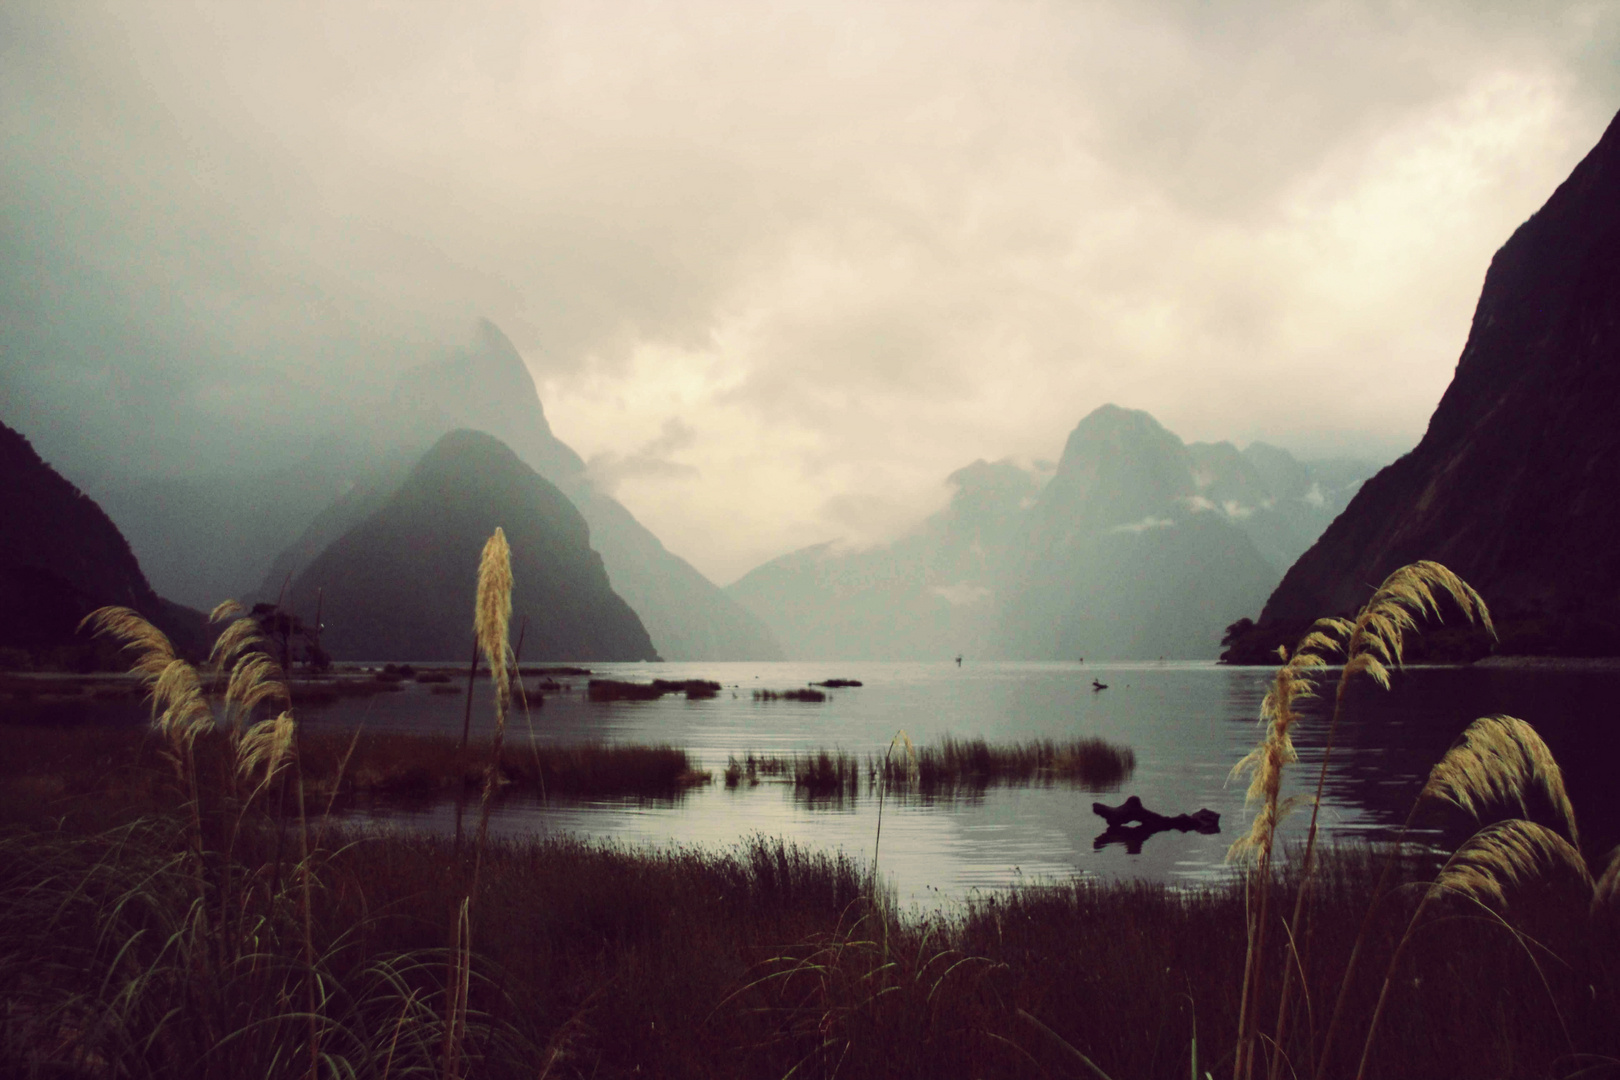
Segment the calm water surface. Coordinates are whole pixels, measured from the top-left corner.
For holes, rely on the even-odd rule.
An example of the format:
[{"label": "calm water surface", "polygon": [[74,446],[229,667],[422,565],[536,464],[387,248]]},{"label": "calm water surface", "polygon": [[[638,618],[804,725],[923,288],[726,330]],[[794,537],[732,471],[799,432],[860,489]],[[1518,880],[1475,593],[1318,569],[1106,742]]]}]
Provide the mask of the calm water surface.
[{"label": "calm water surface", "polygon": [[[589,703],[579,676],[570,693],[551,693],[531,716],[534,738],[543,743],[666,743],[688,749],[717,779],[674,800],[505,801],[493,827],[505,834],[571,833],[632,843],[681,843],[723,849],[757,832],[871,859],[878,825],[875,798],[813,803],[778,782],[727,790],[718,779],[729,755],[833,749],[881,754],[902,728],[920,745],[951,735],[999,741],[1096,736],[1135,750],[1137,770],[1115,793],[1095,793],[1068,786],[991,788],[980,797],[928,802],[915,798],[885,801],[879,864],[905,903],[931,904],[1022,880],[1145,879],[1190,883],[1226,875],[1225,850],[1247,823],[1242,782],[1228,782],[1229,771],[1260,736],[1256,718],[1272,672],[1202,663],[1094,664],[970,663],[690,663],[592,665],[598,676],[632,680],[709,678],[726,686],[716,700]],[[1507,712],[1535,723],[1565,768],[1590,854],[1601,854],[1620,837],[1611,767],[1620,757],[1620,736],[1609,717],[1620,690],[1620,673],[1417,668],[1400,674],[1393,693],[1358,687],[1340,729],[1321,814],[1324,826],[1336,838],[1387,838],[1403,821],[1428,770],[1470,719]],[[412,684],[402,691],[301,709],[311,727],[459,734],[463,700]],[[1162,833],[1131,854],[1123,845],[1094,846],[1103,829],[1091,801],[1119,802],[1132,793],[1153,809],[1171,815],[1206,807],[1221,814],[1221,834]],[[1313,783],[1326,727],[1319,702],[1295,738],[1302,762],[1288,771],[1284,794],[1301,794]],[[826,703],[755,702],[752,690],[793,688],[831,677],[860,678],[861,688],[830,691]],[[452,829],[453,807],[422,809],[379,808],[359,814],[386,827]],[[473,713],[475,725],[492,723],[487,679]],[[1296,813],[1284,832],[1302,838],[1309,813]],[[508,734],[528,736],[520,714]]]}]

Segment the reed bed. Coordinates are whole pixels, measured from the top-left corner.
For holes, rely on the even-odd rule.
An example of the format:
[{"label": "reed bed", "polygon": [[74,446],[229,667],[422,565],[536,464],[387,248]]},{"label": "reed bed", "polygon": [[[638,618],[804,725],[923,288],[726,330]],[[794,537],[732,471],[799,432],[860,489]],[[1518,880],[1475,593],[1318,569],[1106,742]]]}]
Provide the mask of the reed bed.
[{"label": "reed bed", "polygon": [[[25,798],[44,790],[65,801],[59,809],[70,813],[77,800],[89,806],[106,799],[133,801],[145,809],[159,809],[165,777],[160,745],[144,727],[86,725],[74,727],[12,726],[5,729],[9,753],[0,757],[0,800]],[[459,784],[475,787],[483,781],[491,750],[489,742],[473,742],[463,749],[455,738],[379,732],[344,733],[323,731],[302,733],[302,764],[307,791],[321,801],[318,810],[334,799],[339,807],[357,797],[387,797],[418,800],[452,796]],[[499,760],[502,791],[575,797],[666,796],[712,779],[685,750],[665,745],[574,744],[557,746],[506,745]],[[220,768],[227,740],[221,731],[198,736],[197,753]]]},{"label": "reed bed", "polygon": [[1086,791],[1115,791],[1135,772],[1135,752],[1094,738],[1060,741],[1047,739],[995,745],[982,739],[957,739],[947,736],[937,745],[916,746],[912,755],[870,754],[859,757],[846,751],[825,749],[789,755],[760,755],[750,752],[741,757],[730,756],[723,777],[727,787],[751,785],[766,779],[784,779],[811,796],[848,798],[875,794],[880,786],[892,794],[942,798],[962,793],[980,793],[992,786],[1013,786],[1069,784]]},{"label": "reed bed", "polygon": [[798,688],[778,691],[767,689],[758,689],[753,691],[752,696],[753,700],[769,702],[780,701],[794,701],[808,703],[821,703],[827,699],[827,694],[823,691],[812,688]]},{"label": "reed bed", "polygon": [[717,681],[699,679],[681,680],[654,679],[651,683],[645,684],[617,680],[593,678],[589,680],[587,691],[588,700],[595,702],[657,700],[668,694],[683,694],[690,699],[715,698],[722,687]]}]

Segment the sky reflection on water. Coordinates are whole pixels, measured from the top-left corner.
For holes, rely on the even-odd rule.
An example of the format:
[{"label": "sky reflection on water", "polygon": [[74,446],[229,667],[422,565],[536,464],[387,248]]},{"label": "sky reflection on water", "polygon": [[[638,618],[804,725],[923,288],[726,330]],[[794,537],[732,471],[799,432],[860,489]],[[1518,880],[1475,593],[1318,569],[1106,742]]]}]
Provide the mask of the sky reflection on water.
[{"label": "sky reflection on water", "polygon": [[[931,801],[889,798],[884,808],[880,863],[904,901],[928,904],[1023,880],[1120,879],[1196,882],[1227,875],[1226,848],[1247,823],[1241,781],[1227,782],[1230,769],[1260,736],[1256,719],[1271,671],[1189,663],[1099,665],[1016,663],[837,663],[601,665],[597,674],[638,680],[710,677],[726,687],[716,700],[588,703],[578,677],[572,693],[550,694],[531,718],[537,740],[669,743],[689,749],[717,780],[671,801],[601,800],[574,802],[507,799],[492,826],[500,834],[567,832],[637,844],[681,843],[723,849],[757,832],[871,859],[878,805],[868,793],[834,803],[808,801],[780,782],[728,790],[718,780],[728,754],[836,749],[880,755],[900,728],[921,745],[951,735],[1001,741],[1098,736],[1136,751],[1137,771],[1116,793],[1094,793],[1067,786],[991,788],[981,796]],[[1614,698],[1620,675],[1420,668],[1401,673],[1391,694],[1361,687],[1351,694],[1324,797],[1322,824],[1331,837],[1386,838],[1403,821],[1427,771],[1472,717],[1506,711],[1537,724],[1565,766],[1589,847],[1600,855],[1617,837],[1615,808],[1597,763],[1616,760],[1614,735],[1580,719]],[[402,692],[305,709],[310,725],[437,732],[459,731],[462,701],[413,686]],[[1104,823],[1090,810],[1093,799],[1117,804],[1131,793],[1166,815],[1210,808],[1223,816],[1219,835],[1171,832],[1152,837],[1136,855],[1119,844],[1093,849]],[[1288,771],[1284,795],[1307,793],[1319,764],[1325,702],[1314,702],[1296,739],[1302,762]],[[835,676],[862,679],[862,688],[833,691],[824,704],[753,701],[753,688],[784,689]],[[453,806],[424,809],[387,808],[377,818],[392,827],[453,828]],[[1302,839],[1309,813],[1299,812],[1285,824],[1285,841]],[[475,724],[490,724],[489,702],[475,702]],[[1110,686],[1094,693],[1093,677]]]}]

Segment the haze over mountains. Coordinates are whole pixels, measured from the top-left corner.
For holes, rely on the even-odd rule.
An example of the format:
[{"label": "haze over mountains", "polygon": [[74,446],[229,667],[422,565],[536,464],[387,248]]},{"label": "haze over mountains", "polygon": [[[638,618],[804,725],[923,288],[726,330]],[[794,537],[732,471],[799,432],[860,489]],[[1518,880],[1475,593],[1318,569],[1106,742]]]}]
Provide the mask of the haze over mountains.
[{"label": "haze over mountains", "polygon": [[513,346],[493,324],[482,321],[473,346],[411,370],[398,381],[390,407],[373,416],[355,417],[352,428],[329,434],[301,466],[262,476],[139,482],[102,496],[124,525],[133,547],[150,559],[164,588],[200,606],[226,594],[270,601],[329,546],[382,508],[422,454],[443,434],[462,427],[487,432],[511,448],[520,460],[563,491],[590,525],[590,546],[600,553],[615,592],[624,597],[644,622],[658,652],[667,659],[772,659],[782,655],[770,632],[688,563],[666,550],[622,505],[592,485],[581,458],[552,434],[532,379]]},{"label": "haze over mountains", "polygon": [[790,656],[797,658],[937,658],[962,652],[981,657],[1024,659],[1208,657],[1228,622],[1260,602],[1295,556],[1314,540],[1374,466],[1352,462],[1300,463],[1285,451],[1258,442],[1241,451],[1229,443],[1186,445],[1147,414],[1109,405],[1093,411],[1075,428],[1055,469],[1047,475],[1006,462],[977,462],[950,475],[951,504],[895,543],[856,552],[821,544],[772,560],[728,587],[728,592],[770,625]]},{"label": "haze over mountains", "polygon": [[511,548],[514,580],[513,639],[521,633],[524,659],[654,660],[658,658],[640,618],[611,587],[600,556],[590,548],[587,524],[564,495],[491,435],[459,429],[442,437],[371,514],[328,546],[298,573],[285,598],[293,610],[312,614],[318,601],[327,614],[322,644],[335,660],[446,660],[470,651],[478,552],[497,526],[504,528]]},{"label": "haze over mountains", "polygon": [[[552,435],[528,373],[508,341],[487,322],[473,348],[416,369],[400,382],[389,411],[329,437],[303,468],[224,485],[157,481],[110,500],[174,581],[216,583],[255,563],[266,568],[257,592],[266,598],[291,579],[299,605],[320,574],[378,559],[371,524],[422,498],[412,485],[428,442],[458,427],[483,429],[511,448],[511,459],[550,481],[578,510],[613,588],[641,618],[646,644],[627,630],[612,648],[667,657],[934,658],[952,655],[1059,660],[1209,656],[1226,625],[1264,605],[1259,626],[1234,653],[1260,659],[1316,616],[1353,610],[1372,583],[1413,558],[1442,560],[1482,591],[1503,623],[1531,626],[1504,651],[1613,652],[1620,648],[1620,548],[1613,543],[1613,504],[1620,478],[1620,205],[1620,120],[1493,260],[1457,370],[1418,448],[1361,486],[1371,468],[1353,461],[1301,462],[1274,446],[1183,442],[1146,414],[1106,405],[1082,419],[1052,470],[978,461],[950,475],[951,503],[893,543],[851,552],[827,542],[770,560],[722,592],[668,551],[624,509],[593,486],[579,457]],[[125,567],[118,589],[158,612],[156,596],[112,540],[102,545],[108,565]],[[557,501],[527,494],[562,534],[578,535]],[[28,594],[72,593],[37,575]],[[38,458],[18,450],[8,468],[37,469]]]}]

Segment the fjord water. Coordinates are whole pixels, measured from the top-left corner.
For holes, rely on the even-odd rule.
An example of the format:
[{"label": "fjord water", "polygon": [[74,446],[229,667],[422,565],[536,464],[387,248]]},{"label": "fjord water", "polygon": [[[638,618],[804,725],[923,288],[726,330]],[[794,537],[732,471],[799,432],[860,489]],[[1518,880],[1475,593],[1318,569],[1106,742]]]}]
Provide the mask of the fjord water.
[{"label": "fjord water", "polygon": [[[774,781],[727,790],[720,779],[729,754],[789,754],[825,748],[880,756],[900,729],[921,745],[948,735],[999,742],[1096,736],[1135,751],[1136,771],[1114,792],[1089,792],[1068,785],[1000,787],[952,799],[888,798],[883,807],[879,864],[903,902],[929,904],[1024,880],[1133,879],[1191,883],[1227,874],[1226,849],[1247,823],[1243,783],[1227,776],[1260,735],[1256,720],[1272,671],[1195,662],[1117,663],[963,663],[683,663],[594,665],[594,676],[631,680],[707,678],[725,686],[715,699],[593,703],[585,700],[585,677],[561,678],[572,690],[546,694],[543,706],[514,716],[507,737],[550,743],[665,743],[687,749],[716,780],[670,800],[504,800],[492,827],[501,834],[570,833],[637,844],[696,844],[723,849],[757,833],[871,859],[878,821],[878,799],[864,790],[853,799],[813,801]],[[1620,836],[1610,778],[1620,739],[1607,719],[1620,690],[1620,674],[1609,672],[1411,667],[1388,694],[1366,685],[1353,688],[1339,732],[1322,808],[1322,826],[1331,838],[1389,838],[1404,820],[1426,773],[1471,719],[1498,712],[1520,716],[1540,729],[1566,770],[1589,854],[1602,855]],[[464,699],[410,684],[399,692],[304,707],[300,712],[311,727],[459,734]],[[1220,834],[1159,833],[1134,854],[1120,844],[1094,847],[1104,825],[1091,809],[1092,800],[1117,803],[1129,795],[1170,816],[1206,807],[1221,814]],[[1321,757],[1326,703],[1308,703],[1295,740],[1302,761],[1288,770],[1284,795],[1309,793]],[[388,828],[452,829],[454,806],[407,807],[376,805],[355,813]],[[831,677],[860,679],[863,687],[832,690],[824,703],[753,700],[754,689],[786,690]],[[493,718],[487,678],[474,696],[474,732],[487,732]],[[1285,823],[1285,843],[1303,838],[1308,807]]]}]

